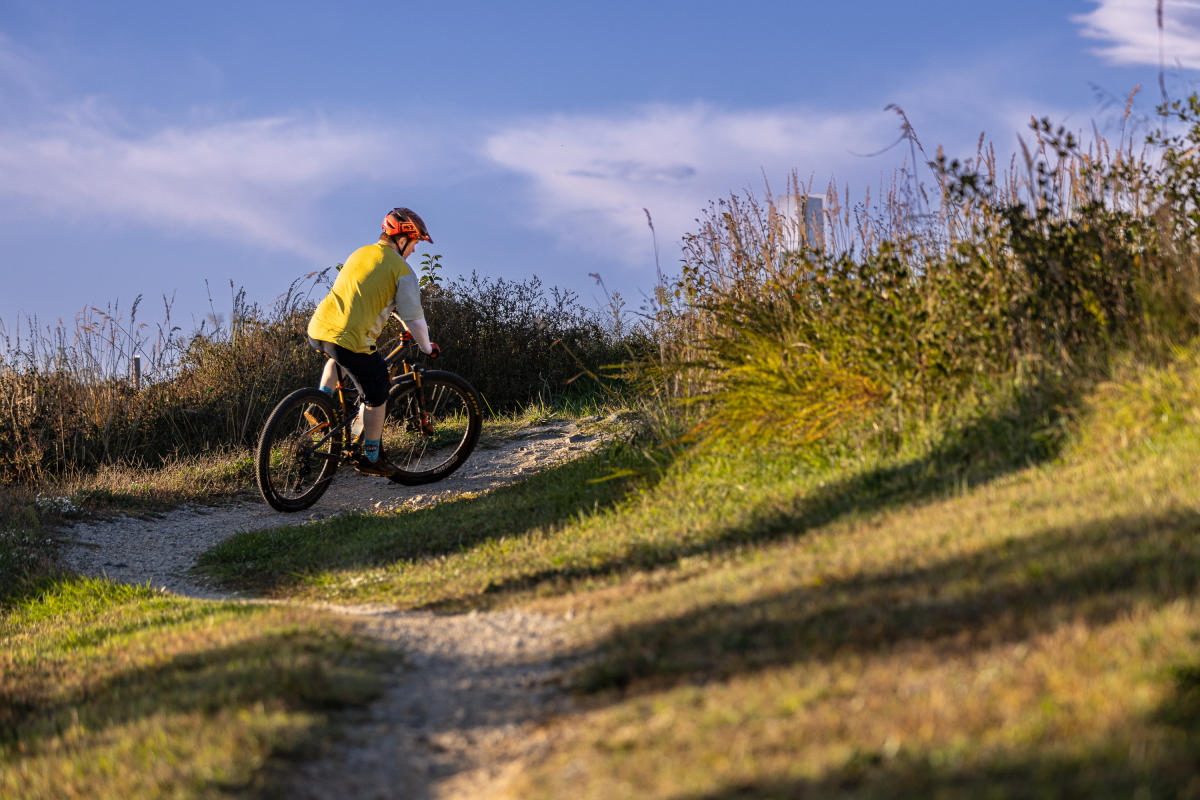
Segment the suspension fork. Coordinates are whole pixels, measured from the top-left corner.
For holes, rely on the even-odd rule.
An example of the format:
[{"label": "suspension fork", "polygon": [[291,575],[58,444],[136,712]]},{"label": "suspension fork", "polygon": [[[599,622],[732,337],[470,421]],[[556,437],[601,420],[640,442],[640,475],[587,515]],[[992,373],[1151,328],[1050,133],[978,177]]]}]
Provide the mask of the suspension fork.
[{"label": "suspension fork", "polygon": [[426,436],[433,436],[433,426],[429,419],[429,415],[425,407],[425,399],[423,389],[423,370],[413,365],[405,372],[393,380],[393,386],[413,386],[415,390],[416,417],[407,423],[417,429]]}]

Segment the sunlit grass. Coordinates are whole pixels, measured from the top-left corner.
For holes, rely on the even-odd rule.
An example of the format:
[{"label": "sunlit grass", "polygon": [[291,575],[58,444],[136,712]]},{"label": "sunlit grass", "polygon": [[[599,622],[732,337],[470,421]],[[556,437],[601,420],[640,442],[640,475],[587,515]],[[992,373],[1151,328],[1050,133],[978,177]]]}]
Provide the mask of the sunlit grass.
[{"label": "sunlit grass", "polygon": [[[522,777],[514,796],[645,797],[782,797],[850,793],[863,796],[1173,796],[1200,788],[1193,769],[1200,742],[1200,499],[1193,488],[1200,446],[1198,431],[1149,414],[1165,391],[1180,400],[1179,382],[1194,386],[1195,372],[1168,370],[1108,384],[1093,398],[1082,437],[1062,460],[1015,470],[982,485],[862,513],[733,552],[690,559],[600,591],[543,599],[537,608],[585,614],[589,629],[578,646],[600,654],[576,676],[586,711],[564,719],[552,730],[553,754]],[[1136,440],[1118,452],[1097,452],[1097,441],[1121,441],[1120,428]]]},{"label": "sunlit grass", "polygon": [[[1200,461],[1200,430],[1192,422],[1200,397],[1197,360],[1186,352],[1164,367],[1126,364],[1082,397],[994,406],[893,453],[844,455],[841,468],[822,467],[800,453],[771,447],[682,450],[660,470],[600,481],[644,461],[615,454],[566,466],[515,487],[417,512],[334,521],[315,528],[246,534],[210,556],[210,565],[252,586],[257,579],[283,595],[466,609],[514,604],[575,619],[576,647],[586,660],[570,677],[584,710],[553,722],[546,758],[524,770],[511,794],[523,797],[730,797],[852,793],[882,797],[1055,794],[1077,796],[1173,795],[1190,787],[1200,742],[1200,501],[1193,480]],[[1067,415],[1055,423],[1045,408]]]},{"label": "sunlit grass", "polygon": [[318,751],[335,709],[367,702],[377,692],[387,659],[380,650],[357,637],[347,620],[303,610],[192,601],[161,594],[148,588],[123,586],[98,580],[72,579],[49,582],[13,601],[0,618],[0,796],[19,798],[64,797],[209,797],[272,790],[272,765],[287,757],[304,757]]}]

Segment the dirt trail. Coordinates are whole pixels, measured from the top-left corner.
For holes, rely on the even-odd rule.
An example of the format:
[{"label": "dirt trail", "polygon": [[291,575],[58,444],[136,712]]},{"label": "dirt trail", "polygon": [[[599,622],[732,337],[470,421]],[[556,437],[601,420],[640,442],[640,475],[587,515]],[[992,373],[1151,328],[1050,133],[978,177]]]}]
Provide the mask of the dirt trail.
[{"label": "dirt trail", "polygon": [[[321,607],[361,618],[370,634],[405,653],[404,666],[392,677],[383,699],[349,719],[346,736],[317,761],[298,766],[289,796],[308,798],[480,798],[498,796],[512,771],[539,748],[538,723],[566,703],[557,682],[566,664],[562,656],[565,620],[517,611],[441,616],[386,607]],[[77,524],[66,533],[65,565],[81,573],[129,583],[147,584],[187,597],[253,601],[205,584],[188,572],[201,552],[238,532],[308,522],[342,514],[431,505],[442,500],[507,484],[597,448],[603,438],[573,422],[553,422],[524,429],[503,440],[484,440],[461,469],[442,482],[425,487],[406,488],[346,470],[338,473],[328,493],[310,511],[285,516],[258,502],[238,502],[212,508],[184,507],[150,518],[125,517]]]}]

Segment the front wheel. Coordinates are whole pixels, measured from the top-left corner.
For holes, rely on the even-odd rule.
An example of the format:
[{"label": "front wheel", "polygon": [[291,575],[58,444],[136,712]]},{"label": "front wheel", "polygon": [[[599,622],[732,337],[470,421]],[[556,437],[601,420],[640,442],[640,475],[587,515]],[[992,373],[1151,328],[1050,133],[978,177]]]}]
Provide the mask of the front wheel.
[{"label": "front wheel", "polygon": [[308,508],[324,494],[338,465],[344,428],[339,427],[334,401],[318,389],[310,387],[297,390],[283,399],[267,418],[256,450],[255,463],[256,482],[265,501],[278,511],[293,512]]},{"label": "front wheel", "polygon": [[430,370],[422,373],[420,389],[411,378],[395,382],[389,396],[387,416],[383,433],[383,445],[390,461],[398,469],[390,480],[405,485],[419,485],[443,479],[460,467],[471,453],[479,437],[482,421],[480,401],[473,387],[464,379],[454,373]]}]

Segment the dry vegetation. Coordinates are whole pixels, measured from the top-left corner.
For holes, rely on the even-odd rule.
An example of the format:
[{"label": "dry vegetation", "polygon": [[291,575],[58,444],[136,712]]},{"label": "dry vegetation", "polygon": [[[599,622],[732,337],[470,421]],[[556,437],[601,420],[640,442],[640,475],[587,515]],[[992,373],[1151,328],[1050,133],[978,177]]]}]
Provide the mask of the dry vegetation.
[{"label": "dry vegetation", "polygon": [[[153,326],[139,321],[139,301],[124,313],[118,308],[88,309],[69,325],[0,331],[0,547],[0,584],[14,585],[48,565],[45,531],[66,511],[149,508],[194,499],[237,494],[250,480],[248,453],[269,411],[288,390],[317,381],[322,360],[307,345],[304,332],[316,296],[324,291],[330,269],[297,281],[269,308],[260,308],[235,291],[228,325],[215,311],[200,329],[186,336],[172,322],[168,303],[161,323]],[[445,355],[440,365],[472,379],[494,415],[513,414],[526,406],[586,402],[599,394],[595,381],[573,382],[578,375],[624,357],[637,342],[580,305],[574,295],[555,290],[545,293],[536,277],[523,282],[472,278],[443,281],[438,256],[429,256],[422,270],[426,310]],[[135,356],[140,358],[140,381],[135,376]]]}]

